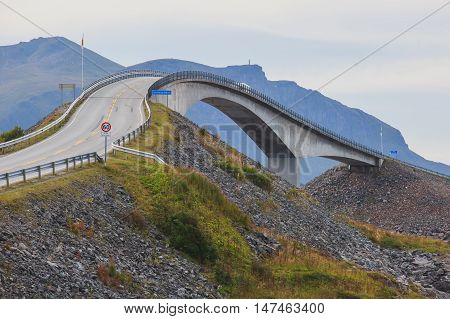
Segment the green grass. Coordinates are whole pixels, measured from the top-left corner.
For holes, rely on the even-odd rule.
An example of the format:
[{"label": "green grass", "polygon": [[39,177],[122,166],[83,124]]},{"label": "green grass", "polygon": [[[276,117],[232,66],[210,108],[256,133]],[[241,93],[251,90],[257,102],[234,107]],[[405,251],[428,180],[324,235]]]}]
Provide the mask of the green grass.
[{"label": "green grass", "polygon": [[255,185],[268,192],[272,191],[272,178],[267,174],[261,171],[255,167],[248,165],[244,165],[238,164],[227,157],[226,159],[222,159],[216,162],[217,166],[231,175],[235,178],[240,181],[244,180],[248,180]]},{"label": "green grass", "polygon": [[144,151],[158,152],[166,141],[175,141],[175,129],[170,120],[170,116],[168,111],[166,107],[161,104],[151,104],[151,113],[152,111],[151,125],[149,129],[147,129],[146,134],[142,134],[134,141],[127,145],[127,147],[133,148]]},{"label": "green grass", "polygon": [[232,161],[228,160],[222,160],[224,159],[217,161],[216,165],[223,170],[232,176],[236,179],[240,181],[244,180],[245,177],[244,172],[241,166],[239,165],[234,164]]},{"label": "green grass", "polygon": [[251,278],[252,286],[242,288],[235,297],[244,298],[374,298],[420,298],[421,296],[414,290],[403,291],[399,289],[394,279],[379,273],[363,271],[346,262],[338,261],[290,239],[278,237],[284,248],[276,255],[261,261],[255,261],[252,266]]},{"label": "green grass", "polygon": [[255,185],[268,192],[272,191],[272,180],[271,176],[262,172],[255,167],[247,165],[243,165],[242,170],[244,171],[245,177],[249,180]]},{"label": "green grass", "polygon": [[409,235],[382,229],[370,224],[353,220],[345,216],[341,216],[346,222],[360,231],[373,242],[385,248],[408,250],[420,250],[426,252],[442,254],[450,254],[450,246],[447,242],[429,237]]},{"label": "green grass", "polygon": [[155,225],[167,236],[171,245],[181,251],[194,260],[208,268],[208,272],[213,280],[222,285],[222,291],[231,294],[241,275],[250,272],[252,256],[249,246],[236,228],[246,229],[250,227],[250,221],[247,215],[241,212],[236,205],[227,200],[220,190],[205,177],[187,169],[178,169],[154,163],[127,161],[120,155],[115,159],[111,160],[107,169],[120,183],[124,183],[128,191],[132,192],[146,221]]},{"label": "green grass", "polygon": [[20,137],[24,135],[24,131],[21,127],[17,126],[16,125],[13,129],[0,133],[0,143],[9,141]]},{"label": "green grass", "polygon": [[401,291],[396,285],[393,279],[378,273],[364,271],[349,264],[332,258],[291,240],[282,237],[278,237],[284,248],[277,254],[261,261],[255,258],[239,229],[256,229],[247,216],[225,197],[218,188],[202,175],[186,169],[178,169],[154,163],[135,162],[119,158],[111,160],[107,169],[120,184],[128,184],[125,188],[132,193],[147,222],[155,224],[169,239],[170,244],[206,268],[211,279],[220,285],[221,291],[226,297],[239,298],[388,298],[419,297],[414,291]]}]

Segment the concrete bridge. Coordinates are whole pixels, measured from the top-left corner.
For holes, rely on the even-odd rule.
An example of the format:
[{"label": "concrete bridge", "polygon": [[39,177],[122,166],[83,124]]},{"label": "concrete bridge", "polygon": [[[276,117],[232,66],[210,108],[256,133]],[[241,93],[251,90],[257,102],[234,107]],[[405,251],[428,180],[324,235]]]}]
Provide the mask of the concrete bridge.
[{"label": "concrete bridge", "polygon": [[[323,157],[339,161],[347,164],[353,169],[363,170],[380,167],[383,161],[383,156],[379,151],[371,149],[352,141],[306,119],[263,94],[252,89],[248,86],[213,74],[195,71],[174,73],[159,80],[150,87],[149,92],[152,101],[168,105],[173,110],[184,115],[192,105],[201,101],[209,104],[223,112],[239,125],[255,142],[268,157],[268,168],[291,183],[297,185],[300,177],[299,160],[308,157]],[[172,96],[151,95],[151,90],[157,89],[172,90]]]}]

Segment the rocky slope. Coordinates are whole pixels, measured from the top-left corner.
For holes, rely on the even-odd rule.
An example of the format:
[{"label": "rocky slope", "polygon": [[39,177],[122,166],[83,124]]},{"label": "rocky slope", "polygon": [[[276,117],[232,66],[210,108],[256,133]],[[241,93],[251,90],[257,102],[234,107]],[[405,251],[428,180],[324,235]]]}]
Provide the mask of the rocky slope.
[{"label": "rocky slope", "polygon": [[[318,205],[307,201],[300,205],[286,197],[292,188],[287,182],[275,176],[272,177],[273,188],[271,192],[267,192],[247,181],[239,181],[231,175],[220,168],[216,164],[221,157],[202,143],[197,126],[174,112],[170,112],[171,119],[176,128],[176,141],[167,140],[160,148],[159,153],[167,162],[177,166],[191,167],[201,172],[221,187],[225,195],[239,206],[241,210],[249,214],[256,225],[270,229],[325,252],[330,255],[356,264],[366,269],[385,272],[394,276],[401,282],[406,283],[410,281],[417,283],[430,295],[445,297],[450,297],[450,279],[448,271],[448,266],[439,255],[415,251],[407,251],[382,248],[373,243],[355,229],[337,219],[334,214]],[[243,157],[246,162],[256,165],[251,159]],[[269,200],[272,204],[266,205]],[[269,205],[269,209],[264,208]]]},{"label": "rocky slope", "polygon": [[386,229],[418,235],[432,236],[449,241],[450,237],[450,180],[422,172],[388,160],[379,172],[372,174],[362,174],[349,171],[345,169],[331,169],[311,182],[306,187],[307,191],[321,202],[326,208],[338,213],[346,214],[353,219],[373,224]]},{"label": "rocky slope", "polygon": [[[58,181],[58,187],[51,187],[52,181],[44,182],[45,196],[28,189],[29,195],[12,201],[4,200],[0,205],[0,297],[5,298],[215,298],[220,296],[215,286],[208,281],[204,275],[202,268],[168,246],[167,239],[151,225],[146,225],[146,235],[139,233],[127,221],[127,217],[134,205],[133,200],[120,185],[105,177],[93,177],[87,182],[81,182],[71,179],[64,182]],[[9,197],[19,196],[13,193]]]}]

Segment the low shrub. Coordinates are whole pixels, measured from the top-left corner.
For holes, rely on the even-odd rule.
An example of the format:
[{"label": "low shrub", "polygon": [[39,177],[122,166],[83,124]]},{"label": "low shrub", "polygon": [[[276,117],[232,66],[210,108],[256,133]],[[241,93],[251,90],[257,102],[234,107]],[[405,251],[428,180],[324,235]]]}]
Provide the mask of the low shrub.
[{"label": "low shrub", "polygon": [[99,278],[104,284],[113,288],[118,288],[121,286],[128,288],[132,287],[132,275],[127,272],[121,272],[117,270],[114,260],[110,258],[107,264],[100,264],[97,268],[97,274]]},{"label": "low shrub", "polygon": [[274,201],[272,198],[268,198],[268,199],[263,201],[259,203],[259,206],[264,213],[269,214],[279,207]]},{"label": "low shrub", "polygon": [[202,264],[215,262],[217,258],[217,252],[209,238],[199,229],[198,222],[196,218],[185,213],[180,212],[166,217],[160,226],[162,230],[168,237],[172,246],[179,250],[184,252]]},{"label": "low shrub", "polygon": [[234,164],[230,161],[226,160],[220,160],[217,162],[217,166],[231,175],[238,180],[243,180],[245,176],[243,171],[241,167]]},{"label": "low shrub", "polygon": [[17,126],[16,125],[13,129],[0,133],[0,142],[6,142],[23,136],[24,135],[24,131],[21,127]]},{"label": "low shrub", "polygon": [[423,236],[415,236],[382,229],[370,224],[353,220],[343,215],[340,218],[363,233],[368,238],[373,242],[385,248],[408,250],[421,250],[426,252],[435,253],[446,254],[450,253],[450,245],[442,240],[432,238]]},{"label": "low shrub", "polygon": [[134,209],[126,215],[126,220],[135,227],[141,230],[145,229],[145,225],[146,225],[144,216],[143,215],[140,210]]},{"label": "low shrub", "polygon": [[200,128],[199,130],[199,134],[203,137],[207,134],[207,130],[204,128]]},{"label": "low shrub", "polygon": [[269,192],[272,190],[272,180],[270,176],[262,172],[253,166],[245,165],[244,166],[238,165],[229,159],[224,159],[216,162],[217,166],[231,175],[235,178],[240,181],[247,179],[252,183],[260,188]]},{"label": "low shrub", "polygon": [[260,171],[256,168],[255,167],[246,165],[243,168],[244,173],[246,178],[250,181],[255,185],[266,191],[270,192],[272,189],[272,180],[270,176]]},{"label": "low shrub", "polygon": [[78,236],[83,236],[83,235],[89,238],[92,238],[94,234],[94,228],[93,226],[89,227],[86,226],[83,220],[76,219],[78,220],[74,221],[69,217],[67,219],[67,225],[70,231],[74,234]]},{"label": "low shrub", "polygon": [[316,199],[303,189],[295,187],[293,187],[286,192],[285,197],[290,201],[299,206],[303,208],[306,208],[312,205],[318,205],[319,203]]}]

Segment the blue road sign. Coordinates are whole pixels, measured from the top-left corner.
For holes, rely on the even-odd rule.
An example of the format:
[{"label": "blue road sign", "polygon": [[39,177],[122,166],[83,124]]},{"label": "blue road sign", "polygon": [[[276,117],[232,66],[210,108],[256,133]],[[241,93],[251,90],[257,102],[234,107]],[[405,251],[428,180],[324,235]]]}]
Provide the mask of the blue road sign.
[{"label": "blue road sign", "polygon": [[170,90],[151,90],[151,95],[171,95],[172,93],[172,91]]},{"label": "blue road sign", "polygon": [[396,150],[390,150],[389,153],[391,155],[397,155],[398,153],[398,151]]}]

